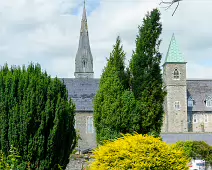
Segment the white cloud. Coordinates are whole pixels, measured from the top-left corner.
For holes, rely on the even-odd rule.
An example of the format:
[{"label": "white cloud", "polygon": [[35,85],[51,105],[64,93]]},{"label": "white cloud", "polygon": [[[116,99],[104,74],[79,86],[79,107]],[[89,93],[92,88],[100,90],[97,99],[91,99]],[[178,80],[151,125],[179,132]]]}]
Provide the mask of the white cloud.
[{"label": "white cloud", "polygon": [[[81,20],[82,6],[82,2],[75,0],[5,0],[0,0],[0,54],[1,58],[0,65],[3,65],[6,61],[10,65],[14,64],[17,65],[27,64],[32,61],[40,63],[43,69],[53,76],[64,77],[74,77],[74,61],[78,45],[79,33]],[[91,47],[94,60],[94,67],[95,77],[99,77],[106,63],[106,59],[111,51],[117,36],[120,35],[123,43],[124,49],[127,53],[127,60],[131,58],[132,51],[135,47],[135,40],[138,29],[138,25],[141,25],[144,15],[153,8],[158,7],[160,0],[123,1],[120,3],[119,1],[101,0],[98,6],[93,7],[98,2],[92,1],[88,1],[89,11],[92,10],[88,18],[88,24]],[[162,38],[161,50],[165,55],[173,31],[184,55],[187,62],[188,77],[197,78],[212,78],[209,74],[205,73],[211,72],[212,62],[206,62],[210,60],[212,51],[212,34],[210,18],[212,14],[210,8],[212,1],[196,1],[182,0],[178,9],[173,17],[171,15],[175,7],[174,6],[165,12],[162,8],[162,15],[163,31]],[[199,73],[194,73],[196,67]]]}]

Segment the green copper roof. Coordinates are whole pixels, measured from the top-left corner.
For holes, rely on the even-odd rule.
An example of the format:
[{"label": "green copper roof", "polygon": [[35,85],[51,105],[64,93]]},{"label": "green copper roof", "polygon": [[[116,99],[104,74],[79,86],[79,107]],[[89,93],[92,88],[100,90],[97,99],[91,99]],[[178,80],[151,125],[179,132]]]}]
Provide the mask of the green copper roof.
[{"label": "green copper roof", "polygon": [[182,54],[179,49],[177,42],[176,42],[174,34],[173,33],[169,46],[168,51],[166,56],[165,63],[170,62],[174,63],[174,62],[178,63],[182,62],[184,63],[185,61],[182,55]]}]

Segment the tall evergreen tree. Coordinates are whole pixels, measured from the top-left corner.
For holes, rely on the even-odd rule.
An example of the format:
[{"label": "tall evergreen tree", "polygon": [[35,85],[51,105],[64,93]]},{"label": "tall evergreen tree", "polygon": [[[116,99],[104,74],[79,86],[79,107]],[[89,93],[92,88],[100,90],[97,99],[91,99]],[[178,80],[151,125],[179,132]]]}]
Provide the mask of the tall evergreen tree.
[{"label": "tall evergreen tree", "polygon": [[57,78],[53,79],[45,73],[42,72],[40,65],[29,64],[28,68],[22,67],[12,67],[9,69],[7,65],[3,66],[0,70],[0,128],[0,149],[7,155],[11,146],[16,147],[23,161],[20,169],[26,169],[26,166],[30,166],[31,169],[57,169],[58,163],[65,168],[69,160],[68,159],[71,152],[74,148],[76,143],[76,135],[74,127],[74,116],[75,106],[71,100],[68,101],[68,94],[65,85]]},{"label": "tall evergreen tree", "polygon": [[133,120],[134,120],[132,115],[130,115],[129,111],[135,104],[134,97],[130,91],[128,91],[129,87],[128,82],[129,82],[128,75],[125,68],[124,62],[125,58],[125,54],[121,45],[120,37],[118,37],[114,46],[114,48],[109,57],[106,67],[105,67],[100,80],[100,84],[99,89],[95,97],[94,102],[94,124],[96,129],[97,137],[97,142],[100,143],[104,140],[109,139],[113,139],[120,136],[120,133],[129,133],[134,130],[131,125]]},{"label": "tall evergreen tree", "polygon": [[161,129],[164,111],[163,110],[163,105],[165,94],[163,90],[163,84],[161,71],[160,66],[161,58],[161,54],[159,51],[159,46],[161,41],[159,37],[162,31],[162,25],[160,21],[160,13],[158,9],[154,9],[154,10],[147,14],[143,21],[143,25],[139,28],[139,32],[136,39],[136,48],[133,54],[132,58],[130,62],[130,69],[132,77],[131,81],[132,83],[132,90],[137,101],[137,110],[140,114],[140,128],[139,133],[145,134],[150,133],[157,135],[159,135]]}]

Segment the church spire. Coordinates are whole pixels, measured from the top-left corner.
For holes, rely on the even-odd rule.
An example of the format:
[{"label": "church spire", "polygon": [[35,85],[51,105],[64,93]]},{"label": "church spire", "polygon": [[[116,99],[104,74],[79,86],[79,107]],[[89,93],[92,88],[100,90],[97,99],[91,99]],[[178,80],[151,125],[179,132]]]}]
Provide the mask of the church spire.
[{"label": "church spire", "polygon": [[93,78],[93,59],[90,47],[88,31],[87,20],[85,4],[85,0],[84,1],[84,5],[82,17],[81,23],[81,27],[80,34],[78,50],[76,55],[75,62],[75,78]]},{"label": "church spire", "polygon": [[181,53],[178,45],[175,38],[174,33],[173,33],[169,46],[165,61],[165,63],[185,63],[184,57],[183,57],[182,53]]}]

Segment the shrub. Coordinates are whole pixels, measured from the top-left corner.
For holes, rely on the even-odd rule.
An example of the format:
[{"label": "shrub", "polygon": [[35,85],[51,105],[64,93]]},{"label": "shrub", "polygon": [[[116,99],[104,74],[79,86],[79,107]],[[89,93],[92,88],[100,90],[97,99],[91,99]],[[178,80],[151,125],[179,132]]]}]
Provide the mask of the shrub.
[{"label": "shrub", "polygon": [[21,156],[22,166],[23,168],[26,161],[31,169],[55,169],[59,164],[65,168],[69,161],[69,156],[75,146],[76,140],[76,133],[74,127],[74,116],[75,106],[71,100],[68,100],[68,93],[64,84],[57,78],[52,79],[47,73],[43,73],[39,64],[35,65],[31,64],[26,68],[24,65],[22,68],[14,66],[10,68],[6,65],[0,68],[0,144],[0,148],[5,155],[8,156],[11,145],[15,147]]},{"label": "shrub", "polygon": [[149,169],[154,170],[152,169],[163,170],[188,170],[188,164],[190,160],[186,157],[183,151],[179,149],[177,150],[168,145],[159,138],[155,138],[151,136],[146,136],[148,135],[143,136],[139,134],[133,135],[128,134],[114,141],[107,141],[101,146],[97,148],[94,152],[94,161],[91,163],[90,168],[92,170],[100,170],[98,169],[105,170],[109,169],[112,170],[127,170],[132,169],[141,170],[139,169],[145,170]]},{"label": "shrub", "polygon": [[179,141],[174,145],[172,146],[176,149],[183,149],[186,155],[191,158],[194,159],[203,159],[207,161],[208,163],[212,165],[212,146],[208,145],[206,142],[202,141]]}]

